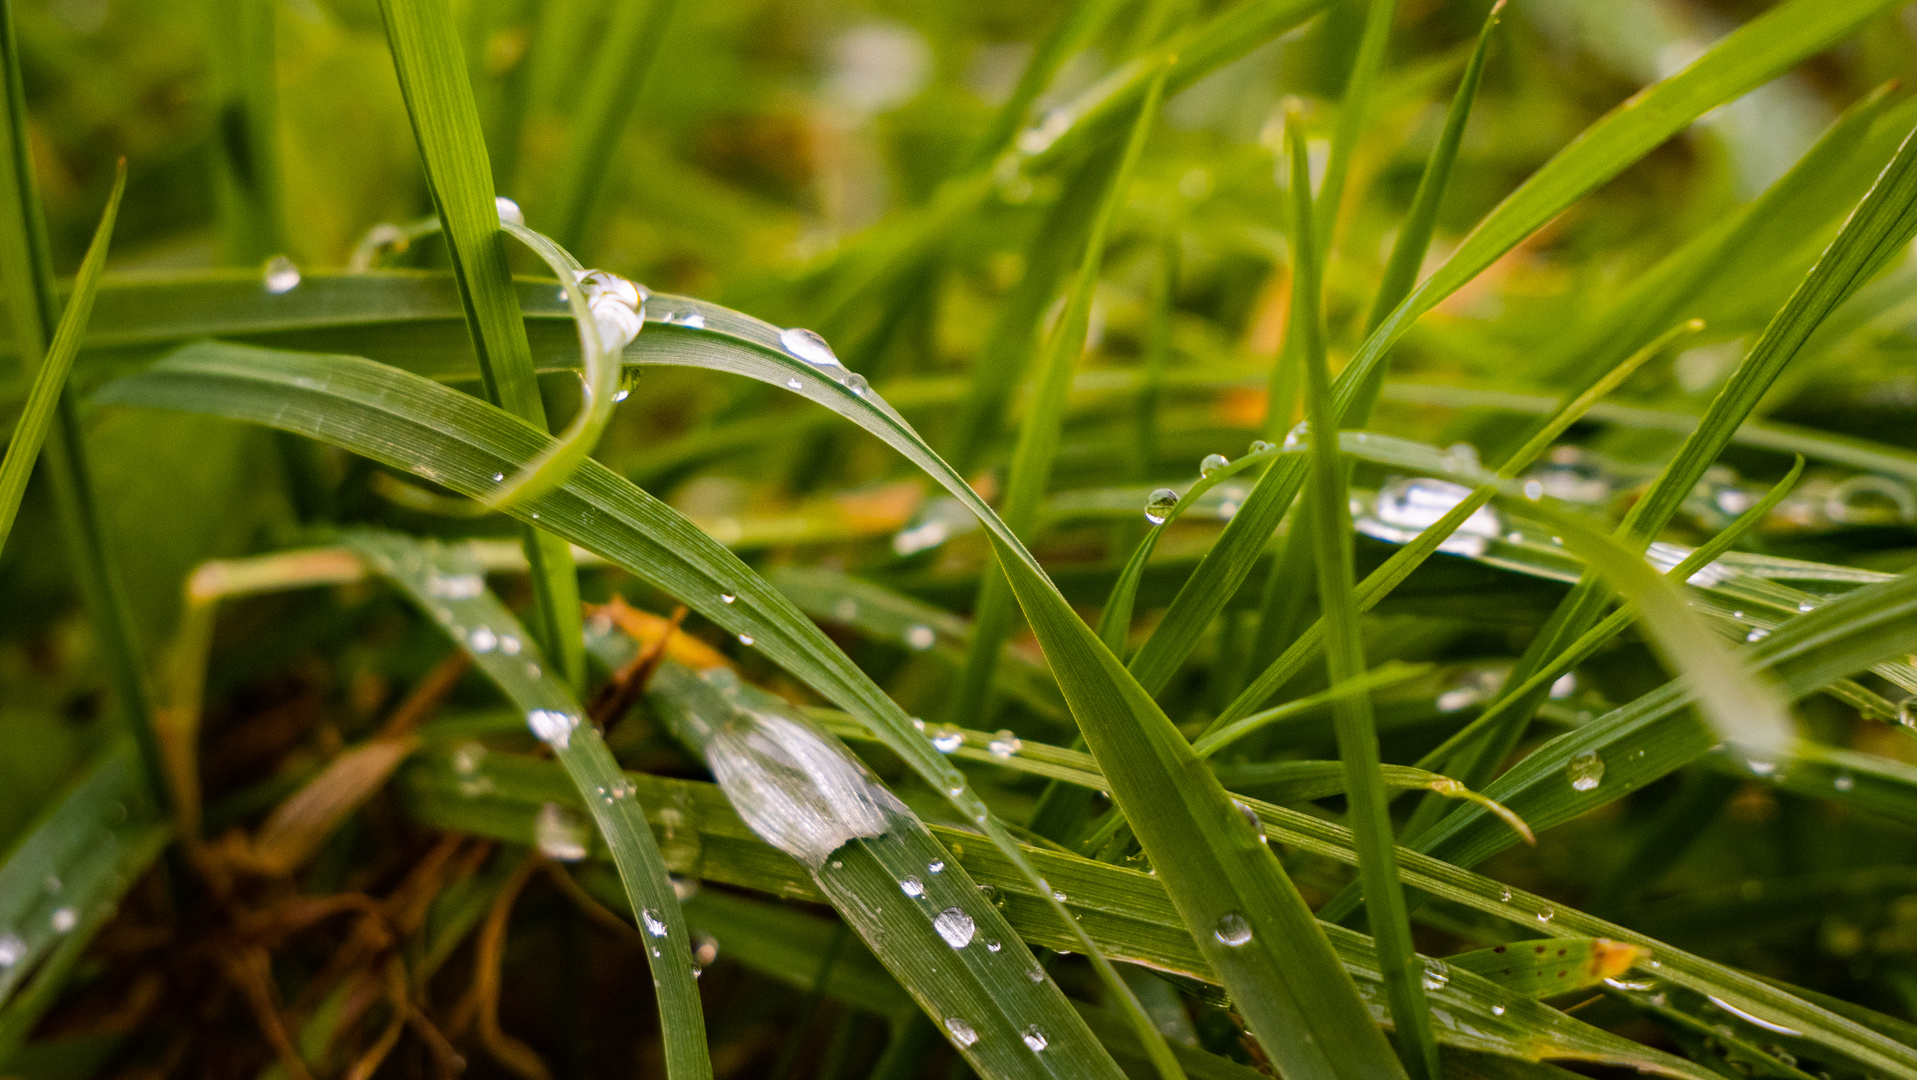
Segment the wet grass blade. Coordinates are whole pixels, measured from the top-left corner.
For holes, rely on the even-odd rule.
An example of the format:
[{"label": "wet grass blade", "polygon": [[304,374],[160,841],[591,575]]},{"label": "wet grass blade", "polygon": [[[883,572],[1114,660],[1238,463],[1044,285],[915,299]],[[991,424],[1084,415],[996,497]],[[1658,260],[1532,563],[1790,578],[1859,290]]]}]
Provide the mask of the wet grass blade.
[{"label": "wet grass blade", "polygon": [[[1380,750],[1368,693],[1342,694],[1333,703],[1339,753],[1344,765],[1349,819],[1359,846],[1361,883],[1369,908],[1399,1056],[1413,1077],[1437,1078],[1441,1072],[1423,991],[1424,973],[1412,946],[1408,913],[1395,869],[1393,829],[1383,782],[1379,774]],[[1311,511],[1300,516],[1313,529],[1310,539],[1317,560],[1317,589],[1326,628],[1326,667],[1332,685],[1347,685],[1363,676],[1366,668],[1354,592],[1352,528],[1346,494],[1346,468],[1335,437],[1314,437],[1308,493]],[[1304,363],[1306,415],[1314,433],[1336,432],[1337,420],[1330,412],[1328,363],[1324,344],[1309,166],[1300,118],[1293,112],[1285,119],[1293,208],[1294,287],[1291,325]],[[1384,0],[1373,0],[1373,14],[1393,6]]]},{"label": "wet grass blade", "polygon": [[[1639,159],[1708,110],[1765,81],[1849,33],[1890,6],[1885,0],[1849,0],[1843,3],[1791,0],[1730,34],[1683,71],[1644,90],[1590,127],[1488,215],[1440,268],[1424,281],[1374,330],[1340,373],[1334,388],[1334,412],[1341,418],[1349,414],[1389,349],[1417,319],[1567,207]],[[1188,581],[1129,666],[1142,685],[1156,693],[1196,646],[1201,634],[1244,581],[1303,483],[1302,463],[1270,469]]]},{"label": "wet grass blade", "polygon": [[[506,261],[500,213],[475,101],[446,0],[381,0],[389,43],[431,193],[443,228],[486,397],[512,416],[544,432],[547,420],[532,367],[530,348]],[[572,686],[583,687],[584,671],[577,581],[566,544],[526,526],[524,538],[538,603],[537,633]]]},{"label": "wet grass blade", "polygon": [[545,669],[545,657],[511,614],[488,590],[468,551],[443,549],[393,534],[356,532],[345,538],[369,564],[396,585],[467,653],[524,716],[527,726],[550,747],[567,772],[611,852],[624,886],[649,938],[648,960],[658,997],[667,1074],[674,1078],[710,1078],[712,1070],[688,935],[668,871],[643,811],[633,802],[631,788],[600,735],[564,682]]},{"label": "wet grass blade", "polygon": [[[1158,74],[1141,104],[1123,154],[1104,185],[1103,198],[1091,224],[1078,270],[1062,316],[1033,378],[1034,392],[1012,456],[1000,517],[1015,535],[1028,538],[1036,521],[1057,457],[1073,373],[1084,350],[1094,295],[1113,218],[1122,202],[1153,125],[1170,64]],[[1002,575],[986,572],[975,605],[973,640],[947,715],[953,722],[989,717],[989,691],[999,652],[1014,627],[1014,600]]]},{"label": "wet grass blade", "polygon": [[126,179],[125,160],[119,162],[113,189],[51,342],[48,347],[0,465],[0,550],[4,549],[40,449],[54,418],[91,312]]}]

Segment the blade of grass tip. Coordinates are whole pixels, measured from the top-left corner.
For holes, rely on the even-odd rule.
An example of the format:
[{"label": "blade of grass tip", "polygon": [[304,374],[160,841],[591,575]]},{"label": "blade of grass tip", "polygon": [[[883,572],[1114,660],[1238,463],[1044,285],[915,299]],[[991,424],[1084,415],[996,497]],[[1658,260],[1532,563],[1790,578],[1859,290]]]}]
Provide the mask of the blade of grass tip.
[{"label": "blade of grass tip", "polygon": [[1330,146],[1321,188],[1314,206],[1313,232],[1321,259],[1330,248],[1343,197],[1351,156],[1362,131],[1367,112],[1381,72],[1397,7],[1397,0],[1369,0],[1365,22],[1358,49],[1346,81]]},{"label": "blade of grass tip", "polygon": [[[1499,482],[1514,479],[1573,425],[1642,365],[1680,341],[1703,330],[1703,323],[1693,320],[1665,332],[1567,402],[1500,465],[1495,475]],[[1366,611],[1377,604],[1429,557],[1440,550],[1447,539],[1500,490],[1496,483],[1487,483],[1476,488],[1359,583],[1355,595],[1359,611]],[[1298,673],[1322,644],[1324,630],[1322,620],[1307,628],[1223,710],[1207,729],[1208,734],[1249,714]],[[1340,439],[1363,440],[1363,433],[1355,433]]]},{"label": "blade of grass tip", "polygon": [[[1334,414],[1346,416],[1390,348],[1416,320],[1573,203],[1619,173],[1707,111],[1764,82],[1848,34],[1892,5],[1890,0],[1788,0],[1724,38],[1684,70],[1638,93],[1591,126],[1494,209],[1439,268],[1421,284],[1369,335],[1334,382]],[[1160,690],[1198,642],[1203,631],[1239,588],[1284,515],[1303,480],[1302,461],[1270,470],[1184,585],[1129,667],[1142,685],[1154,692]]]},{"label": "blade of grass tip", "polygon": [[[1890,162],[1797,289],[1769,324],[1646,495],[1630,507],[1616,532],[1640,553],[1663,528],[1819,323],[1917,233],[1917,131],[1907,135]],[[1520,659],[1512,678],[1521,682],[1595,623],[1610,595],[1593,571],[1587,571]],[[1534,693],[1525,707],[1513,708],[1503,726],[1491,730],[1446,770],[1476,788],[1517,741],[1539,699]]]},{"label": "blade of grass tip", "polygon": [[[143,659],[119,563],[93,486],[78,408],[71,389],[63,386],[41,456],[47,466],[72,569],[114,694],[141,754],[151,795],[162,808],[171,805]],[[12,0],[0,0],[0,60],[5,61],[6,105],[0,113],[7,159],[0,171],[0,272],[23,367],[42,365],[60,315],[43,212],[29,148],[28,125]]]},{"label": "blade of grass tip", "polygon": [[[1016,536],[1027,537],[1036,523],[1056,459],[1074,371],[1084,349],[1094,294],[1112,221],[1121,206],[1154,121],[1164,86],[1174,61],[1163,66],[1140,105],[1127,142],[1091,224],[1072,291],[1034,379],[1031,403],[1019,431],[1000,511],[1001,519]],[[982,578],[975,609],[973,638],[948,710],[948,720],[958,723],[989,720],[992,677],[1001,647],[1011,631],[1017,609],[1002,571],[988,570]]]},{"label": "blade of grass tip", "polygon": [[1088,38],[1099,32],[1122,5],[1122,0],[1073,0],[1034,52],[1013,89],[969,154],[962,158],[963,171],[969,172],[988,167],[997,156],[1007,149],[1026,122],[1032,105],[1052,81],[1058,70]]},{"label": "blade of grass tip", "polygon": [[621,135],[642,94],[648,76],[680,0],[631,0],[615,6],[583,92],[576,99],[566,155],[554,184],[554,236],[563,247],[575,249],[586,240],[586,228]]},{"label": "blade of grass tip", "polygon": [[285,252],[274,43],[278,5],[270,0],[206,0],[208,56],[215,112],[216,152],[211,155],[220,239],[226,261],[234,265],[259,267],[268,257]]},{"label": "blade of grass tip", "polygon": [[[434,202],[447,237],[447,245],[487,399],[543,432],[547,420],[532,365],[530,348],[505,257],[500,215],[471,88],[446,0],[380,0],[391,51]],[[538,612],[538,634],[573,687],[582,689],[585,675],[577,579],[568,544],[527,524],[523,530]]]},{"label": "blade of grass tip", "polygon": [[[1360,879],[1373,916],[1372,925],[1399,1057],[1410,1076],[1438,1080],[1442,1073],[1423,990],[1424,971],[1412,944],[1408,914],[1396,870],[1394,841],[1369,695],[1341,695],[1334,703],[1337,740],[1345,771],[1348,813],[1360,856]],[[1314,437],[1310,487],[1312,539],[1318,558],[1318,590],[1327,628],[1326,664],[1332,684],[1348,683],[1365,675],[1357,607],[1353,601],[1352,530],[1346,496],[1346,468],[1335,437]],[[1305,363],[1306,417],[1316,433],[1337,431],[1329,402],[1329,372],[1323,336],[1308,158],[1300,118],[1294,110],[1286,116],[1285,134],[1291,167],[1295,261],[1292,322]],[[1373,0],[1373,12],[1387,2]]]},{"label": "blade of grass tip", "polygon": [[114,184],[95,234],[78,274],[51,344],[39,369],[0,466],[0,551],[3,551],[27,484],[48,429],[52,423],[72,365],[89,319],[126,180],[126,164],[124,158],[117,164]]},{"label": "blade of grass tip", "polygon": [[345,538],[371,567],[394,583],[441,627],[524,715],[529,730],[549,746],[571,778],[613,856],[622,882],[648,939],[647,959],[657,993],[667,1074],[675,1080],[711,1078],[712,1072],[686,923],[656,839],[631,786],[601,736],[565,683],[543,669],[545,658],[504,605],[486,587],[468,547],[442,549],[393,534],[355,532]]}]

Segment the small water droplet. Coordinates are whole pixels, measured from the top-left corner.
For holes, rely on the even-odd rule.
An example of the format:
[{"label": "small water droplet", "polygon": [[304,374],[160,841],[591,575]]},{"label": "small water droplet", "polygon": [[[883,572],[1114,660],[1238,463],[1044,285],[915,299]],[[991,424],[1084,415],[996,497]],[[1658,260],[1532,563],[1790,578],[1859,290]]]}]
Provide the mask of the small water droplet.
[{"label": "small water droplet", "polygon": [[1248,454],[1255,455],[1267,453],[1275,449],[1272,443],[1259,439],[1252,442],[1248,448]]},{"label": "small water droplet", "polygon": [[998,939],[987,939],[985,943],[988,952],[995,953],[1001,951],[1002,945]]},{"label": "small water droplet", "polygon": [[779,338],[781,345],[788,353],[801,360],[818,367],[843,367],[831,347],[820,335],[809,329],[794,327],[780,331]]},{"label": "small water droplet", "polygon": [[523,211],[515,201],[503,196],[496,196],[495,201],[496,212],[501,222],[524,226],[525,222]]},{"label": "small water droplet", "polygon": [[955,1044],[963,1049],[969,1047],[978,1041],[978,1035],[974,1028],[963,1019],[956,1017],[950,1017],[945,1020],[945,1026]]},{"label": "small water droplet", "polygon": [[1300,421],[1288,431],[1283,441],[1282,448],[1286,450],[1292,450],[1300,446],[1303,440],[1309,436],[1310,430],[1309,421]]},{"label": "small water droplet", "polygon": [[789,377],[786,381],[787,388],[794,391],[799,391],[803,390],[804,384],[798,377]]},{"label": "small water droplet", "polygon": [[1502,1004],[1494,1004],[1491,1008],[1491,1013],[1495,1016],[1504,1016],[1508,1008]]},{"label": "small water droplet", "polygon": [[929,863],[927,868],[928,873],[935,874],[941,873],[945,867],[945,863],[941,860],[936,860]]},{"label": "small water droplet", "polygon": [[755,640],[750,634],[740,633],[737,638],[741,644],[748,647],[753,645]]},{"label": "small water droplet", "polygon": [[1028,970],[1027,976],[1030,982],[1037,983],[1042,983],[1044,980],[1044,972],[1040,969],[1035,967]]},{"label": "small water droplet", "polygon": [[1566,766],[1566,773],[1574,790],[1582,792],[1592,790],[1598,787],[1604,776],[1606,766],[1604,760],[1596,750],[1589,750],[1574,756]]},{"label": "small water droplet", "polygon": [[1008,729],[1000,729],[993,737],[986,747],[991,756],[1002,759],[1009,758],[1018,753],[1022,748],[1022,741],[1018,736]]},{"label": "small water droplet", "polygon": [[1577,691],[1577,680],[1574,672],[1566,672],[1552,683],[1548,695],[1551,699],[1560,700],[1568,698]]},{"label": "small water droplet", "polygon": [[1034,1052],[1043,1052],[1049,1044],[1048,1036],[1039,1025],[1031,1025],[1022,1033],[1021,1038],[1025,1045]]},{"label": "small water droplet", "polygon": [[730,605],[736,601],[736,595],[729,593],[721,593],[719,597],[723,603]]},{"label": "small water droplet", "polygon": [[27,955],[27,945],[18,935],[12,932],[0,933],[0,970],[11,968]]},{"label": "small water droplet", "polygon": [[1261,840],[1267,840],[1268,836],[1264,823],[1254,808],[1242,801],[1234,799],[1233,804]]},{"label": "small water droplet", "polygon": [[1555,916],[1555,910],[1549,907],[1545,907],[1538,911],[1536,915],[1537,920],[1542,923],[1549,923]]},{"label": "small water droplet", "polygon": [[499,648],[504,655],[516,655],[520,652],[521,642],[516,636],[509,634],[500,636]]},{"label": "small water droplet", "polygon": [[276,295],[288,293],[301,283],[301,272],[295,263],[285,255],[275,255],[267,260],[263,269],[263,283],[267,292]]},{"label": "small water droplet", "polygon": [[917,898],[924,894],[924,887],[920,879],[915,876],[908,876],[900,882],[901,891],[909,897]]},{"label": "small water droplet", "polygon": [[1474,473],[1480,468],[1480,458],[1476,447],[1468,442],[1457,442],[1446,448],[1441,455],[1441,462],[1445,470],[1454,473]]},{"label": "small water droplet", "polygon": [[1833,781],[1835,789],[1841,792],[1851,791],[1855,785],[1855,777],[1849,772],[1842,772]]},{"label": "small water droplet", "polygon": [[494,472],[491,479],[495,482],[503,482],[504,478],[504,472]]},{"label": "small water droplet", "polygon": [[72,907],[60,907],[53,912],[50,919],[50,924],[54,932],[58,934],[64,934],[70,932],[78,923],[78,914]]},{"label": "small water droplet", "polygon": [[669,927],[659,912],[651,908],[646,908],[641,910],[641,919],[643,927],[647,934],[656,938],[663,938],[669,935]]},{"label": "small water droplet", "polygon": [[1227,468],[1230,464],[1229,460],[1222,454],[1213,453],[1205,456],[1200,463],[1199,470],[1201,477],[1209,477],[1221,470]]},{"label": "small water droplet", "polygon": [[848,374],[844,380],[845,387],[857,396],[864,397],[869,389],[869,385],[866,379],[860,374],[854,372]]},{"label": "small water droplet", "polygon": [[1801,613],[1807,613],[1815,609],[1815,602],[1808,600],[1797,603],[1797,610]]},{"label": "small water droplet", "polygon": [[1214,935],[1219,942],[1228,946],[1236,947],[1245,945],[1252,939],[1252,928],[1244,916],[1236,911],[1230,911],[1220,916],[1215,924]]},{"label": "small water droplet", "polygon": [[950,907],[939,913],[934,919],[934,928],[945,942],[954,949],[963,948],[971,942],[975,932],[975,924],[972,917],[957,907]]},{"label": "small water droplet", "polygon": [[1747,634],[1745,639],[1747,643],[1754,643],[1760,641],[1769,636],[1771,632],[1769,629],[1762,627],[1753,627]]},{"label": "small water droplet", "polygon": [[588,835],[586,824],[571,809],[552,802],[543,803],[535,818],[534,829],[535,844],[542,854],[557,861],[572,862],[584,859],[588,853],[587,845]]},{"label": "small water droplet", "polygon": [[924,651],[930,649],[936,642],[936,634],[931,627],[924,625],[914,625],[907,629],[904,636],[905,643],[915,651]]},{"label": "small water droplet", "polygon": [[1160,488],[1153,491],[1150,495],[1144,509],[1144,515],[1147,521],[1154,525],[1163,524],[1169,517],[1177,505],[1179,497],[1172,488]]},{"label": "small water droplet", "polygon": [[1427,960],[1424,965],[1423,986],[1426,991],[1437,991],[1443,989],[1449,982],[1449,971],[1441,962]]},{"label": "small water droplet", "polygon": [[1060,901],[1061,903],[1068,900],[1068,895],[1061,890],[1054,889],[1052,892],[1053,899]]},{"label": "small water droplet", "polygon": [[476,653],[486,653],[491,651],[497,646],[497,636],[491,629],[482,626],[474,629],[468,637],[469,648]]},{"label": "small water droplet", "polygon": [[959,749],[964,743],[964,736],[962,730],[950,724],[942,724],[932,729],[931,740],[935,748],[942,753],[952,753]]},{"label": "small water droplet", "polygon": [[613,399],[616,404],[624,401],[630,396],[630,390],[622,387],[614,395]]},{"label": "small water droplet", "polygon": [[570,735],[579,725],[578,717],[558,710],[536,709],[528,712],[527,717],[528,726],[534,735],[556,749],[565,749],[569,744]]},{"label": "small water droplet", "polygon": [[1513,892],[1507,887],[1501,887],[1499,898],[1500,902],[1509,903],[1513,898]]}]

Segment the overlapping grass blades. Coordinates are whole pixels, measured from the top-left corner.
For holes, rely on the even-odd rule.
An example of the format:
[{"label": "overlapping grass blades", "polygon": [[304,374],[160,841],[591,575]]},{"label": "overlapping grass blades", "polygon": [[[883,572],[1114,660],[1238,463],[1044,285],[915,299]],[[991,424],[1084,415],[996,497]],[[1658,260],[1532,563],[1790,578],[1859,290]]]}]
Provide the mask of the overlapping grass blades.
[{"label": "overlapping grass blades", "polygon": [[377,571],[402,589],[473,661],[498,686],[562,764],[610,850],[634,910],[639,912],[649,941],[648,959],[659,1003],[667,1074],[677,1080],[712,1076],[688,933],[673,885],[643,811],[633,802],[631,787],[599,733],[562,680],[545,669],[546,657],[486,586],[479,569],[460,549],[448,550],[388,533],[354,532],[346,540]]},{"label": "overlapping grass blades", "polygon": [[125,186],[125,165],[122,161],[95,236],[80,269],[57,328],[38,371],[0,466],[0,549],[4,549],[40,449],[54,418],[94,303],[96,291],[104,265],[115,218]]},{"label": "overlapping grass blades", "polygon": [[[1391,345],[1422,315],[1567,207],[1639,159],[1703,113],[1761,83],[1845,35],[1889,6],[1882,0],[1825,3],[1820,0],[1790,0],[1729,35],[1684,70],[1640,92],[1583,133],[1494,209],[1438,269],[1431,274],[1373,331],[1341,372],[1334,386],[1334,413],[1346,418]],[[1292,502],[1303,479],[1302,465],[1270,469],[1195,571],[1130,666],[1142,685],[1155,692],[1163,687],[1219,611],[1250,573],[1254,561]]]},{"label": "overlapping grass blades", "polygon": [[[1043,572],[978,497],[874,393],[861,393],[778,349],[775,328],[712,305],[698,305],[707,326],[662,337],[663,352],[680,362],[742,373],[798,392],[856,421],[908,456],[991,528],[1012,581],[1096,755],[1124,766],[1106,768],[1117,796],[1201,942],[1274,1055],[1307,1070],[1380,1069],[1392,1076],[1399,1068],[1290,881],[1218,784],[1199,768],[1188,744],[1051,587]],[[439,483],[462,492],[482,492],[494,473],[524,462],[546,446],[538,432],[439,385],[362,360],[204,343],[186,347],[153,368],[111,386],[102,399],[215,413],[310,434],[404,469],[432,468]],[[913,729],[902,712],[807,620],[715,542],[641,491],[588,461],[566,486],[513,508],[652,581],[731,632],[749,634],[764,654],[858,716],[1019,863],[1017,849],[956,771]],[[1214,928],[1227,914],[1244,919],[1253,934],[1243,945],[1226,945]],[[1155,791],[1178,790],[1176,805],[1164,805]],[[1192,777],[1192,783],[1171,784],[1170,773]],[[1313,1030],[1312,1043],[1291,1036]]]}]

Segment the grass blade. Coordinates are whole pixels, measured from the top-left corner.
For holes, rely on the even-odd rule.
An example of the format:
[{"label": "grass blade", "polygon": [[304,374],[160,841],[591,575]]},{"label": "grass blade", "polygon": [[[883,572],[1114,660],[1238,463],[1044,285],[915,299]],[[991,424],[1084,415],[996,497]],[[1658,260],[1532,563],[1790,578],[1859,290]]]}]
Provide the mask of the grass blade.
[{"label": "grass blade", "polygon": [[486,588],[476,565],[459,550],[445,551],[391,534],[351,533],[346,541],[436,622],[513,703],[535,735],[547,743],[566,770],[611,851],[634,909],[640,911],[651,944],[648,959],[658,997],[667,1073],[676,1080],[712,1076],[688,935],[669,874],[654,836],[611,752],[563,681],[544,671],[544,656],[502,604]]},{"label": "grass blade", "polygon": [[0,550],[4,549],[40,449],[53,420],[91,311],[125,184],[126,173],[124,159],[117,168],[114,186],[57,328],[45,356],[0,465]]},{"label": "grass blade", "polygon": [[1344,195],[1350,159],[1363,128],[1372,97],[1382,69],[1397,8],[1397,0],[1368,0],[1364,25],[1357,51],[1343,89],[1320,190],[1314,204],[1312,232],[1318,246],[1316,256],[1321,262],[1331,246]]},{"label": "grass blade", "polygon": [[[1407,911],[1395,868],[1392,824],[1382,779],[1377,734],[1367,693],[1341,694],[1334,703],[1338,748],[1344,766],[1349,818],[1359,846],[1362,888],[1373,915],[1372,924],[1399,1056],[1412,1076],[1436,1078],[1441,1072],[1423,991],[1424,970],[1414,957]],[[1308,521],[1318,568],[1317,585],[1326,631],[1328,676],[1334,685],[1346,685],[1363,676],[1366,668],[1353,593],[1352,528],[1346,494],[1346,469],[1334,437],[1313,438]],[[1295,111],[1285,119],[1293,204],[1294,294],[1291,323],[1304,362],[1306,418],[1315,432],[1336,432],[1337,422],[1330,412],[1328,364],[1324,346],[1309,166],[1300,121]],[[1373,15],[1392,4],[1373,0]]]},{"label": "grass blade", "polygon": [[286,252],[277,93],[275,36],[279,6],[267,0],[206,0],[205,11],[210,40],[220,44],[207,50],[211,88],[217,106],[216,149],[211,155],[220,244],[227,263],[258,269],[267,258]]},{"label": "grass blade", "polygon": [[[513,416],[544,432],[547,420],[533,371],[529,346],[505,258],[500,217],[478,114],[446,0],[382,0],[381,8],[398,77],[448,248],[487,398]],[[584,678],[577,583],[566,544],[527,526],[524,537],[539,609],[537,631],[572,686],[581,688]]]}]

